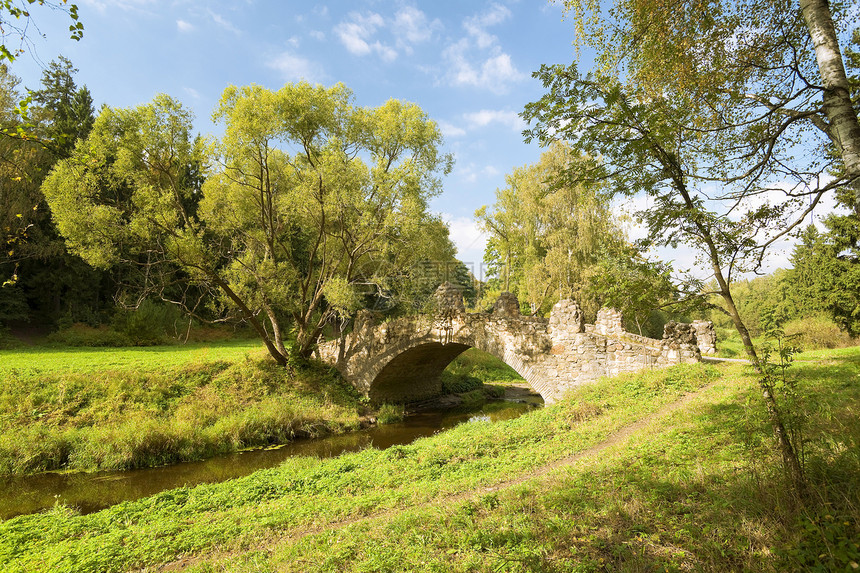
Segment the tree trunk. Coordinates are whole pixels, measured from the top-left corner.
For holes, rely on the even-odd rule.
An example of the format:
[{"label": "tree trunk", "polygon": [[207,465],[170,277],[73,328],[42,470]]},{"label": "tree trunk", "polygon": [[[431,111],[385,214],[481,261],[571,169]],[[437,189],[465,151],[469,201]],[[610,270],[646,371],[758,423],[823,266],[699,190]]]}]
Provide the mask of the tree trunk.
[{"label": "tree trunk", "polygon": [[785,468],[796,492],[802,495],[806,488],[801,465],[796,451],[785,428],[781,414],[774,396],[771,382],[758,356],[748,331],[741,317],[732,297],[729,286],[722,275],[721,270],[714,263],[715,274],[721,290],[720,294],[728,307],[729,313],[737,331],[741,337],[747,354],[756,372],[773,432],[778,444]]},{"label": "tree trunk", "polygon": [[[847,175],[852,178],[860,178],[860,123],[851,103],[850,89],[833,22],[828,0],[800,0],[800,7],[815,49],[818,66],[824,87],[823,103],[830,125],[831,130],[837,141]],[[857,187],[856,195],[855,210],[860,213],[860,187]]]}]

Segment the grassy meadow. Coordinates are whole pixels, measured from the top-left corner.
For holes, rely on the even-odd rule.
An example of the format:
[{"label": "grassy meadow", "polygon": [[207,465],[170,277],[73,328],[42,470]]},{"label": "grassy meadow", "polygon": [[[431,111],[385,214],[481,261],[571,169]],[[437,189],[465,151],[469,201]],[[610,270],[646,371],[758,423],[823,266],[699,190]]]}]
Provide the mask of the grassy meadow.
[{"label": "grassy meadow", "polygon": [[811,492],[802,500],[791,494],[784,481],[756,385],[742,365],[692,365],[609,379],[577,389],[560,403],[506,422],[464,424],[450,431],[382,451],[370,449],[332,459],[295,458],[276,468],[224,483],[173,490],[89,515],[78,515],[73,508],[59,506],[43,514],[19,517],[0,523],[0,569],[7,571],[96,571],[155,570],[222,571],[775,571],[798,570],[843,571],[860,567],[860,383],[860,348],[803,356],[789,371],[796,380],[797,396],[791,401],[793,429],[803,434],[803,457]]},{"label": "grassy meadow", "polygon": [[124,348],[31,347],[0,351],[0,474],[22,474],[52,470],[78,470],[129,469],[199,459],[246,448],[286,442],[293,438],[348,431],[359,427],[362,407],[356,392],[325,367],[313,366],[291,372],[276,366],[254,341],[238,341],[195,345]]},{"label": "grassy meadow", "polygon": [[[247,448],[286,443],[295,437],[312,437],[358,429],[364,415],[374,413],[353,389],[328,368],[314,363],[290,372],[275,365],[256,341],[238,341],[187,345],[117,348],[45,346],[0,351],[0,474],[22,474],[59,470],[88,471],[143,468],[206,458]],[[500,388],[484,385],[522,379],[511,368],[485,354],[470,350],[452,364],[442,377],[445,392],[462,394],[464,401],[480,403],[489,397],[499,397]],[[375,414],[380,424],[400,420],[404,413],[403,405],[385,405]]]}]

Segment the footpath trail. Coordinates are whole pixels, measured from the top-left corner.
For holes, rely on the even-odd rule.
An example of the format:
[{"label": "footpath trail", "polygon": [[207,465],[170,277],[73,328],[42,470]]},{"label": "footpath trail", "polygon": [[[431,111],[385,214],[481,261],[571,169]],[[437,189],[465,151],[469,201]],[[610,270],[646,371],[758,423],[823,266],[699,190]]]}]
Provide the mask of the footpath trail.
[{"label": "footpath trail", "polygon": [[[379,519],[391,518],[404,512],[454,504],[510,488],[545,477],[559,469],[576,465],[598,456],[606,450],[623,443],[655,422],[685,407],[721,381],[716,380],[692,392],[691,392],[609,435],[606,439],[579,452],[558,460],[512,479],[455,494],[437,498],[424,504],[403,508],[390,509],[348,519],[324,524],[317,527],[304,527],[300,530],[273,533],[260,539],[253,547],[243,548],[240,552],[257,551],[272,553],[282,545],[295,543],[307,537]],[[184,571],[189,568],[203,563],[228,559],[239,554],[239,550],[226,550],[224,551],[211,551],[195,555],[190,555],[171,562],[134,570],[141,573]]]}]

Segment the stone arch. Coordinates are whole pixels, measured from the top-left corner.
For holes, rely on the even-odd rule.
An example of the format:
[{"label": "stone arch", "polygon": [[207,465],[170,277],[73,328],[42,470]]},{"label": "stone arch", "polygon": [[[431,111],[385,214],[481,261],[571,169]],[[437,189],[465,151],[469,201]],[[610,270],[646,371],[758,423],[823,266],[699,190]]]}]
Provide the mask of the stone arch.
[{"label": "stone arch", "polygon": [[470,336],[461,337],[456,335],[442,343],[438,337],[427,335],[396,343],[384,356],[379,356],[377,362],[367,376],[367,394],[372,403],[403,403],[438,396],[442,390],[441,376],[446,367],[458,356],[470,348],[475,348],[495,357],[514,369],[537,392],[546,400],[548,396],[545,380],[534,374],[530,366],[501,340],[486,336],[476,340]]}]

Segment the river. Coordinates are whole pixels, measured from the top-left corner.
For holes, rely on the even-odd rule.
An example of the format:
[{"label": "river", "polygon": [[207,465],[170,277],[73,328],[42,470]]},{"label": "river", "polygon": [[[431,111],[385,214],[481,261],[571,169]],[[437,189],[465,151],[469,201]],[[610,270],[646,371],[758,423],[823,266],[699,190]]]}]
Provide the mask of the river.
[{"label": "river", "polygon": [[142,498],[171,488],[223,481],[247,475],[257,470],[272,467],[293,456],[333,457],[343,453],[371,447],[382,449],[395,445],[410,443],[418,438],[432,435],[461,423],[479,420],[497,421],[517,417],[543,402],[538,396],[524,401],[505,400],[490,402],[471,410],[455,409],[427,410],[407,416],[403,422],[373,427],[347,434],[311,439],[298,440],[279,447],[244,451],[206,460],[145,469],[88,473],[65,473],[53,472],[26,476],[0,477],[0,519],[38,512],[60,503],[76,507],[83,513],[90,513],[120,502]]}]

